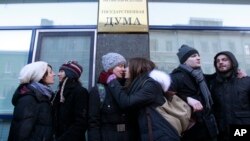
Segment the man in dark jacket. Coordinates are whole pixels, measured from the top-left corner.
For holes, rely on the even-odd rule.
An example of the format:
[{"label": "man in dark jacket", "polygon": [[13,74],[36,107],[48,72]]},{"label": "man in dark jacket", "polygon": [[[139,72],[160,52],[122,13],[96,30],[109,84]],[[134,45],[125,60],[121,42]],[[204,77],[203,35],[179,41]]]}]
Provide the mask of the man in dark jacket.
[{"label": "man in dark jacket", "polygon": [[243,78],[237,78],[238,63],[235,57],[231,52],[227,51],[222,51],[215,55],[214,60],[214,64],[216,71],[216,77],[211,83],[211,91],[214,102],[214,108],[215,114],[219,129],[219,141],[229,141],[230,137],[229,133],[230,131],[230,125],[234,124],[237,125],[242,125],[246,124],[250,125],[250,78],[247,76]]},{"label": "man in dark jacket", "polygon": [[191,106],[193,110],[192,118],[195,122],[195,124],[187,130],[184,134],[181,139],[183,141],[212,141],[216,139],[217,133],[217,127],[215,119],[211,109],[213,103],[210,92],[206,83],[204,77],[203,73],[201,69],[200,56],[197,50],[187,45],[182,45],[177,54],[180,61],[179,67],[174,70],[171,74],[172,81],[171,85],[170,90],[177,92],[178,96],[179,96]]}]

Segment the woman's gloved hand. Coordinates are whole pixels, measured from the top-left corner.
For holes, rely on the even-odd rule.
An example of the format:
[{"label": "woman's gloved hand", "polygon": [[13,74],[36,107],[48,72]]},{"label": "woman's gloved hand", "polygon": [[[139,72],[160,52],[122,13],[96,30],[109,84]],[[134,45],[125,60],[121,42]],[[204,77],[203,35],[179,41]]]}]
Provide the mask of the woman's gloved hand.
[{"label": "woman's gloved hand", "polygon": [[111,82],[113,80],[117,78],[115,74],[113,74],[109,76],[107,80],[107,84]]}]

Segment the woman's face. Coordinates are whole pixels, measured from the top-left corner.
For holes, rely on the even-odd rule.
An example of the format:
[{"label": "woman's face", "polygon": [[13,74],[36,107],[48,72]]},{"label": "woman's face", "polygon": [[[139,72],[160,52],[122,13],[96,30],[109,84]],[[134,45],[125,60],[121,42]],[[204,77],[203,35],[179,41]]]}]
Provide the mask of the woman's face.
[{"label": "woman's face", "polygon": [[113,73],[114,75],[115,73],[116,77],[120,78],[124,78],[125,72],[125,64],[121,64],[119,65],[115,67],[114,66]]},{"label": "woman's face", "polygon": [[54,83],[54,78],[55,74],[51,67],[48,66],[47,69],[47,73],[48,71],[47,77],[46,75],[43,79],[43,82],[48,85],[50,85]]},{"label": "woman's face", "polygon": [[66,75],[64,70],[60,70],[58,73],[59,82],[62,82],[64,79]]}]

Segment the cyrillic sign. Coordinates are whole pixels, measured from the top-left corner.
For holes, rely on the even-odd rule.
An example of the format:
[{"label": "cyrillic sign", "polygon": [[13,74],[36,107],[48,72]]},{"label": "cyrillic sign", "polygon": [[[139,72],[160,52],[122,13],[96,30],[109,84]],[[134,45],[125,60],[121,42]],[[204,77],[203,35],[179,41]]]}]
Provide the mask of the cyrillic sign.
[{"label": "cyrillic sign", "polygon": [[98,23],[98,32],[148,32],[148,11],[147,0],[99,0]]}]

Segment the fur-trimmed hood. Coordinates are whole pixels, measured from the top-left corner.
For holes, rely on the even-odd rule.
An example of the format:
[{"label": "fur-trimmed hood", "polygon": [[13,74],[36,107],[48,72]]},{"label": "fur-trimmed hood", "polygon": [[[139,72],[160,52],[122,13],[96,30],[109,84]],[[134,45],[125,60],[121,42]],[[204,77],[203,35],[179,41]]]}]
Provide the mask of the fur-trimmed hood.
[{"label": "fur-trimmed hood", "polygon": [[160,84],[164,92],[168,91],[169,88],[171,83],[171,79],[169,75],[166,73],[162,71],[154,69],[155,70],[152,70],[149,74],[149,76]]}]

